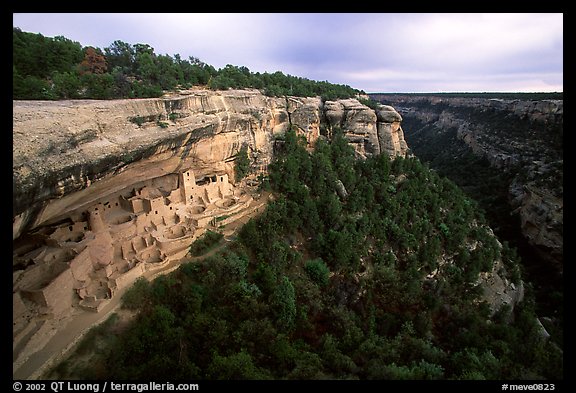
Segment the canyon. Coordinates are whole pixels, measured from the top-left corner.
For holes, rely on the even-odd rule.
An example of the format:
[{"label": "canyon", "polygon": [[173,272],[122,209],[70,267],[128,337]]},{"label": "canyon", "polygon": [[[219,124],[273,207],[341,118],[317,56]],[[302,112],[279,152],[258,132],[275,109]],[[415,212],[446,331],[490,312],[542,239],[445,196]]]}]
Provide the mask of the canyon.
[{"label": "canyon", "polygon": [[[371,94],[371,98],[379,102],[394,106],[401,114],[410,131],[407,137],[416,155],[420,157],[417,146],[423,146],[430,160],[442,152],[456,156],[456,149],[449,153],[447,143],[456,139],[464,143],[471,153],[488,161],[491,166],[507,177],[509,213],[519,218],[519,229],[534,253],[553,269],[562,272],[563,268],[563,100],[540,100],[452,97],[433,95]],[[452,160],[452,165],[460,165],[456,160]]]},{"label": "canyon", "polygon": [[[270,196],[257,187],[274,157],[275,146],[282,144],[285,132],[292,127],[305,141],[310,151],[320,139],[328,139],[340,129],[359,159],[380,154],[404,157],[411,154],[402,129],[403,116],[392,106],[380,105],[374,110],[355,99],[324,101],[318,97],[268,97],[255,90],[214,91],[194,89],[167,94],[160,98],[104,101],[13,101],[13,374],[21,378],[37,378],[78,340],[80,336],[119,305],[119,297],[139,278],[151,279],[176,269],[183,260],[189,260],[189,246],[208,231],[221,232],[227,240],[233,240],[236,228],[265,208]],[[493,314],[504,304],[513,306],[524,298],[524,283],[511,281],[501,260],[495,260],[490,271],[481,273],[478,278],[484,290],[484,296]],[[237,179],[234,163],[242,149],[248,152],[251,173],[245,178]],[[345,198],[346,190],[338,188],[340,197]],[[448,257],[440,263],[451,263]]]},{"label": "canyon", "polygon": [[515,97],[494,97],[448,94],[372,94],[371,98],[381,103],[394,106],[401,114],[411,152],[433,169],[457,183],[464,191],[478,202],[499,239],[515,248],[521,261],[523,279],[530,282],[535,298],[535,306],[539,321],[562,347],[563,328],[563,100],[528,95]]}]

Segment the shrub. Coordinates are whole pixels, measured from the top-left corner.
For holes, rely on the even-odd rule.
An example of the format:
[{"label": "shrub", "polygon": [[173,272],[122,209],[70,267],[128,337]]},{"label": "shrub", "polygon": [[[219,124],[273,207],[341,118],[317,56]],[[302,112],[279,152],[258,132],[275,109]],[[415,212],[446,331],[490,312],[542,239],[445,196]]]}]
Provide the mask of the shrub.
[{"label": "shrub", "polygon": [[141,277],[136,280],[132,287],[128,289],[122,298],[122,307],[127,309],[134,310],[139,309],[148,299],[150,295],[150,285],[147,280]]},{"label": "shrub", "polygon": [[132,117],[128,120],[131,120],[129,121],[139,126],[140,128],[146,121],[147,120],[143,117],[141,116],[135,116],[137,117]]},{"label": "shrub", "polygon": [[379,104],[379,103],[371,99],[367,99],[361,98],[358,100],[361,104],[365,105],[374,110],[378,110]]},{"label": "shrub", "polygon": [[323,259],[317,258],[319,259],[315,259],[307,261],[305,267],[307,273],[311,280],[320,286],[326,286],[329,281],[329,275],[330,271],[328,267],[322,260]]},{"label": "shrub", "polygon": [[207,231],[204,235],[193,242],[190,248],[190,254],[194,256],[198,256],[204,254],[209,250],[223,238],[223,234],[211,231]]},{"label": "shrub", "polygon": [[250,160],[248,156],[248,149],[246,145],[241,148],[236,157],[235,162],[235,177],[236,181],[242,180],[248,173],[250,169]]}]

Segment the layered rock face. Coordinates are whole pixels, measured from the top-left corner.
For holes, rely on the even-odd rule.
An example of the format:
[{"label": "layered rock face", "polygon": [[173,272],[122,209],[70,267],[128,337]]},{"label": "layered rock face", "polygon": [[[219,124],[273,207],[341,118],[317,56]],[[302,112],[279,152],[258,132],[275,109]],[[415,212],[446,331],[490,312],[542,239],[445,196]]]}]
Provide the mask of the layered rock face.
[{"label": "layered rock face", "polygon": [[325,105],[325,115],[328,125],[333,128],[337,127],[343,130],[347,139],[352,144],[358,156],[365,156],[383,153],[393,156],[398,155],[404,156],[410,151],[404,139],[403,131],[400,125],[402,118],[396,110],[389,106],[382,106],[378,111],[374,111],[354,99],[334,101],[328,101]]},{"label": "layered rock face", "polygon": [[57,221],[74,211],[84,208],[103,196],[114,193],[132,184],[190,168],[200,177],[213,172],[233,174],[231,161],[243,144],[248,144],[253,154],[259,157],[256,161],[261,164],[272,154],[270,141],[273,133],[282,131],[288,126],[286,113],[281,104],[257,94],[247,92],[236,94],[212,94],[208,92],[198,92],[192,95],[156,99],[100,101],[14,102],[14,233],[15,238],[25,229]]},{"label": "layered rock face", "polygon": [[[514,178],[509,187],[509,198],[513,213],[519,214],[522,233],[542,258],[562,270],[563,256],[563,100],[514,100],[395,95],[376,94],[371,97],[383,103],[394,105],[411,124],[433,129],[439,134],[451,129],[456,130],[457,138],[463,141],[477,155],[486,158],[492,166],[512,174]],[[414,138],[418,137],[419,129],[413,129]]]},{"label": "layered rock face", "polygon": [[[272,157],[274,135],[284,132],[293,124],[312,145],[319,136],[323,118],[334,119],[331,108],[340,108],[338,121],[328,122],[328,129],[338,123],[361,156],[385,152],[403,155],[407,151],[397,113],[391,124],[386,122],[389,116],[378,119],[374,111],[355,100],[329,101],[324,106],[319,98],[269,98],[254,90],[216,92],[195,90],[172,96],[155,99],[100,101],[61,101],[57,102],[13,101],[13,203],[13,234],[14,240],[28,229],[59,221],[76,211],[80,211],[104,196],[117,192],[131,184],[192,168],[198,178],[213,173],[226,173],[233,180],[233,159],[243,144],[249,147],[253,167],[265,170]],[[392,108],[385,113],[395,113]]]}]

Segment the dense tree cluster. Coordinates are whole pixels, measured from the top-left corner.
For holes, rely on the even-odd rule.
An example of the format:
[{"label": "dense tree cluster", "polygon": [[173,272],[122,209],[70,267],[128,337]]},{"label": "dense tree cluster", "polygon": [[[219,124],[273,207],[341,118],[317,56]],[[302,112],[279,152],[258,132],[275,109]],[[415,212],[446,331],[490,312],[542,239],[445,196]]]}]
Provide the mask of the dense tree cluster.
[{"label": "dense tree cluster", "polygon": [[357,95],[359,91],[348,86],[316,81],[284,74],[279,71],[272,73],[253,73],[247,67],[228,65],[218,70],[194,57],[182,59],[180,55],[158,55],[150,45],[138,43],[133,45],[117,40],[103,50],[91,47],[83,47],[78,43],[61,36],[51,38],[13,28],[13,99],[39,99],[48,100],[86,98],[101,99],[124,98],[159,97],[165,91],[201,85],[212,89],[247,88],[260,89],[269,96],[293,95],[298,96],[321,96],[325,99],[347,98]]},{"label": "dense tree cluster", "polygon": [[[499,246],[473,202],[452,183],[429,169],[414,158],[390,160],[385,154],[356,161],[352,149],[338,130],[331,142],[319,140],[313,153],[308,153],[303,140],[289,130],[270,169],[270,183],[276,196],[264,212],[241,228],[238,239],[208,258],[183,264],[177,271],[148,283],[140,280],[125,296],[125,306],[139,311],[138,318],[101,353],[99,365],[76,373],[81,377],[116,379],[340,379],[471,379],[562,378],[562,354],[538,335],[531,296],[515,308],[511,322],[510,307],[504,307],[492,316],[480,297],[479,272],[491,270],[496,259],[505,257],[507,266],[515,266],[514,253]],[[338,192],[342,185],[347,193]]]}]

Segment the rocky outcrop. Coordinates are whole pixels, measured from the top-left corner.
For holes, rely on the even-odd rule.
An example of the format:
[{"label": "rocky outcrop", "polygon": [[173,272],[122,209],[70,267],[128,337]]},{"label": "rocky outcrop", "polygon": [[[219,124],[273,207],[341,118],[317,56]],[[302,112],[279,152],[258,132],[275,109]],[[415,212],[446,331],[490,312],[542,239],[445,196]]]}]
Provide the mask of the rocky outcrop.
[{"label": "rocky outcrop", "polygon": [[377,111],[378,127],[378,138],[380,146],[380,151],[389,155],[394,155],[400,153],[400,155],[405,155],[408,151],[408,147],[405,140],[403,131],[400,125],[402,118],[400,114],[391,106],[384,105]]},{"label": "rocky outcrop", "polygon": [[492,166],[510,174],[514,179],[510,185],[509,196],[512,211],[520,217],[522,233],[538,254],[546,261],[562,270],[563,256],[563,100],[513,100],[432,96],[374,94],[372,98],[386,104],[393,105],[413,128],[411,132],[413,138],[418,138],[419,129],[433,130],[438,136],[449,130],[456,130],[457,138],[464,142],[475,155],[485,158]]},{"label": "rocky outcrop", "polygon": [[516,207],[513,213],[519,215],[522,232],[529,242],[537,246],[535,249],[541,258],[560,266],[562,265],[563,257],[563,198],[557,196],[553,194],[545,187],[539,187],[532,182],[523,184],[516,179],[510,186],[511,201],[512,207]]},{"label": "rocky outcrop", "polygon": [[403,131],[400,125],[402,119],[399,113],[393,108],[389,106],[381,106],[376,112],[354,99],[347,100],[329,101],[325,103],[324,112],[327,124],[331,131],[336,128],[343,130],[346,138],[354,148],[358,156],[363,157],[383,153],[393,156],[398,155],[405,156],[408,152],[408,148],[404,139]]},{"label": "rocky outcrop", "polygon": [[[488,305],[492,316],[503,306],[509,306],[511,310],[524,299],[525,291],[524,286],[524,282],[520,280],[517,284],[513,283],[508,277],[508,273],[501,259],[495,261],[491,271],[487,272],[482,272],[479,274],[478,281],[482,289],[483,295],[483,299]],[[510,317],[513,315],[511,312]]]},{"label": "rocky outcrop", "polygon": [[286,97],[286,110],[288,114],[289,124],[297,128],[297,132],[305,136],[307,141],[310,146],[314,145],[320,135],[320,130],[322,113],[321,109],[322,105],[321,99],[317,97],[312,98],[308,97]]},{"label": "rocky outcrop", "polygon": [[362,156],[371,155],[380,153],[380,145],[378,140],[377,123],[377,117],[375,112],[358,101],[354,99],[330,101],[325,102],[325,114],[328,124],[331,129],[340,128],[349,142],[355,149],[357,155]]},{"label": "rocky outcrop", "polygon": [[[322,103],[319,98],[288,97],[284,98],[267,97],[255,90],[220,91],[192,90],[156,99],[100,101],[84,100],[51,102],[41,101],[13,101],[13,239],[32,228],[57,222],[82,211],[107,195],[112,195],[129,186],[191,168],[198,178],[215,173],[225,173],[233,180],[234,158],[242,146],[248,146],[253,168],[264,170],[272,158],[274,136],[294,125],[312,146],[320,135],[323,122],[328,119],[327,127],[340,126],[361,157],[384,152],[403,155],[406,151],[398,115],[378,117],[374,111],[353,99]],[[393,108],[384,111],[393,115]]]}]

